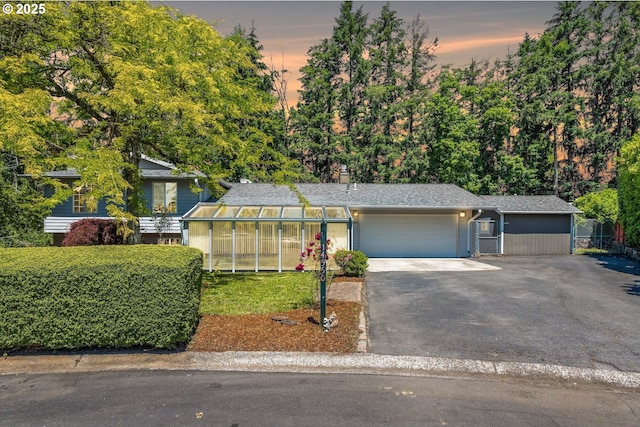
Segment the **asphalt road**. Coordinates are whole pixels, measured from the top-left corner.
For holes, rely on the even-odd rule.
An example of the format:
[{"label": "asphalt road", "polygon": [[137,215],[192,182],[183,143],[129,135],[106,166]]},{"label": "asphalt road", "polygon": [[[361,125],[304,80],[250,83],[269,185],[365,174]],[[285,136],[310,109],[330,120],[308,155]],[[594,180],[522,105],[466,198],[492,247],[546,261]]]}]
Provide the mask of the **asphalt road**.
[{"label": "asphalt road", "polygon": [[611,256],[545,256],[529,257],[482,258],[473,261],[501,269],[478,271],[441,271],[373,272],[367,275],[370,352],[378,354],[403,355],[549,364],[598,369],[640,372],[640,264],[621,257]]},{"label": "asphalt road", "polygon": [[236,426],[367,426],[390,425],[414,426],[445,425],[501,426],[627,426],[640,424],[640,392],[628,389],[615,389],[603,386],[468,379],[424,378],[369,375],[172,371],[149,371],[106,372],[0,376],[0,426]]}]

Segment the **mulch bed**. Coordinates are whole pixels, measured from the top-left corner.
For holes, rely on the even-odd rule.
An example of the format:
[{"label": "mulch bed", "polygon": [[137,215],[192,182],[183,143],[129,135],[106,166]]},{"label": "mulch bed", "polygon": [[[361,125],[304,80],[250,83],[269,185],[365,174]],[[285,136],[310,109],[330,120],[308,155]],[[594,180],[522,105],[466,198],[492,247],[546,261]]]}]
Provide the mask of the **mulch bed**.
[{"label": "mulch bed", "polygon": [[328,332],[323,332],[319,324],[319,307],[303,308],[286,312],[261,315],[242,315],[238,316],[206,315],[201,316],[196,333],[186,350],[193,351],[222,352],[227,351],[283,351],[350,353],[356,351],[359,334],[359,315],[361,308],[360,303],[329,300],[327,304],[327,317],[334,311],[337,316],[338,324]]}]

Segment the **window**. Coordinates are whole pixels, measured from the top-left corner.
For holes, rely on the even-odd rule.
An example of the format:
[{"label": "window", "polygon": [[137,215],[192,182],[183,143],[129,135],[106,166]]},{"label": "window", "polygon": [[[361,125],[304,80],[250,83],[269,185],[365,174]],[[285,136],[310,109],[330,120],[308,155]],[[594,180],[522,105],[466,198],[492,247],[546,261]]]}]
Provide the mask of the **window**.
[{"label": "window", "polygon": [[483,220],[479,221],[478,220],[479,228],[479,235],[484,237],[493,235],[494,223],[493,221]]},{"label": "window", "polygon": [[88,195],[92,189],[90,186],[82,186],[74,188],[73,201],[73,213],[95,213],[97,210],[95,204],[91,204],[87,206]]},{"label": "window", "polygon": [[153,182],[152,195],[153,199],[152,201],[153,211],[156,213],[177,213],[177,182]]}]

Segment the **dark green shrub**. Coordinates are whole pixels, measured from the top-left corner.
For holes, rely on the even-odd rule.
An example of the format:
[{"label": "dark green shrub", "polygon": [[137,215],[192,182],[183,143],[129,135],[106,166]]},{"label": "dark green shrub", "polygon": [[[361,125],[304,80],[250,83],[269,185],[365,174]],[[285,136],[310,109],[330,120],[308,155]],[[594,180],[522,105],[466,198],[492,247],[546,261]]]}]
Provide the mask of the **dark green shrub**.
[{"label": "dark green shrub", "polygon": [[359,251],[337,250],[334,256],[336,263],[340,268],[344,274],[344,275],[352,277],[364,277],[368,266],[368,257],[363,252]]},{"label": "dark green shrub", "polygon": [[36,190],[32,181],[19,178],[16,187],[13,175],[8,168],[3,168],[4,155],[9,153],[0,151],[0,247],[21,247],[50,246],[52,242],[52,236],[41,231],[44,219],[51,211],[43,205],[41,196]]},{"label": "dark green shrub", "polygon": [[0,249],[0,349],[7,350],[25,348],[67,349],[89,347],[117,347],[150,346],[161,348],[173,348],[190,340],[197,324],[202,266],[202,253],[196,249],[177,246],[140,245],[136,246],[112,246]]}]

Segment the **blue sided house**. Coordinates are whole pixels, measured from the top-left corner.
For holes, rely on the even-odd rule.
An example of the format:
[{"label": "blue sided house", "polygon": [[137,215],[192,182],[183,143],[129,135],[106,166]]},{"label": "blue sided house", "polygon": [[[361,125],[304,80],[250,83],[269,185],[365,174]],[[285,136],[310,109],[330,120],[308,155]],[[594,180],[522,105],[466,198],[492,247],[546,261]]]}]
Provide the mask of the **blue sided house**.
[{"label": "blue sided house", "polygon": [[[161,235],[165,242],[181,243],[181,238],[180,218],[200,202],[207,200],[210,196],[209,192],[204,183],[204,174],[197,174],[175,173],[175,168],[172,164],[143,156],[140,165],[144,195],[150,215],[139,219],[143,243],[157,243]],[[53,234],[54,244],[59,245],[70,227],[72,223],[84,218],[108,218],[105,201],[99,201],[97,208],[92,210],[85,204],[84,188],[75,188],[73,197],[54,208],[50,216],[45,219],[44,231]],[[48,176],[66,183],[73,187],[73,183],[81,177],[75,169],[68,170],[49,172]],[[190,189],[194,185],[203,189],[200,193],[195,193]],[[165,212],[166,221],[160,221],[161,216],[153,213]]]},{"label": "blue sided house", "polygon": [[[299,262],[300,254],[320,230],[321,223],[326,222],[334,249],[362,250],[368,257],[387,258],[410,257],[467,257],[486,254],[520,256],[569,254],[573,252],[574,215],[582,212],[570,204],[554,196],[478,196],[452,184],[399,184],[333,183],[277,185],[246,182],[236,183],[219,182],[227,191],[220,199],[212,201],[201,174],[176,173],[176,168],[169,163],[144,157],[140,164],[144,195],[150,216],[139,218],[143,243],[173,242],[197,248],[203,252],[204,268],[237,271],[274,271],[293,270]],[[84,189],[76,188],[73,197],[55,208],[45,222],[44,231],[54,234],[54,244],[60,244],[72,223],[84,218],[109,218],[103,201],[93,211],[86,205]],[[48,173],[47,175],[72,185],[80,176],[74,169]],[[164,212],[169,221],[162,223],[154,212]],[[204,190],[198,193],[191,191],[194,185]]]}]

